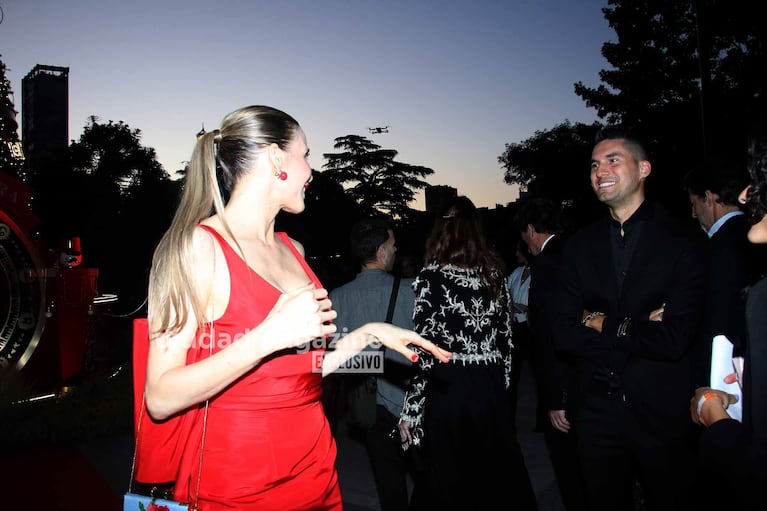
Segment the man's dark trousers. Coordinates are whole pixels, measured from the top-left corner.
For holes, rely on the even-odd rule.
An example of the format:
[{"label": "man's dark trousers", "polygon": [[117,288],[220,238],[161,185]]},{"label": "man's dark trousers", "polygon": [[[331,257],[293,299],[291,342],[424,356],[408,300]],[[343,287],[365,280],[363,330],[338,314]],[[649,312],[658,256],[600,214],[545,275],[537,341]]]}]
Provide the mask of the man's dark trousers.
[{"label": "man's dark trousers", "polygon": [[561,498],[566,511],[586,511],[586,500],[583,481],[581,475],[581,467],[578,456],[576,433],[572,422],[569,432],[565,433],[554,428],[550,421],[547,422],[544,433]]},{"label": "man's dark trousers", "polygon": [[409,453],[402,450],[397,426],[399,418],[390,413],[384,406],[378,404],[376,423],[365,432],[365,443],[371,460],[375,459],[376,463],[371,465],[374,477],[377,482],[377,489],[382,511],[399,511],[408,510],[409,502],[407,487],[407,477],[409,473],[414,483],[418,480],[416,469]]}]

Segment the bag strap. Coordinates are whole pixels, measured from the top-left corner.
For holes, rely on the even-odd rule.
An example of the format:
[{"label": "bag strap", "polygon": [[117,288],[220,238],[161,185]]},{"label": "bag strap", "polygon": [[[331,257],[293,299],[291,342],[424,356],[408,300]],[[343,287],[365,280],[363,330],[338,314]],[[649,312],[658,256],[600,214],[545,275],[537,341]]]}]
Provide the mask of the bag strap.
[{"label": "bag strap", "polygon": [[395,276],[390,297],[387,314],[385,322],[388,323],[392,323],[395,306],[397,300],[398,292],[399,287],[401,278],[399,276]]}]

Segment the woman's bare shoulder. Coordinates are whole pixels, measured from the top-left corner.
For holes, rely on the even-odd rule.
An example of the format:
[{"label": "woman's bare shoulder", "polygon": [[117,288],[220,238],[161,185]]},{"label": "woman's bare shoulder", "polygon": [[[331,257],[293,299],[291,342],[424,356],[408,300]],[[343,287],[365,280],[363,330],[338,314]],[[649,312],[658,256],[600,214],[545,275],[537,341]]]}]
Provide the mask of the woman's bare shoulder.
[{"label": "woman's bare shoulder", "polygon": [[286,234],[285,233],[285,238],[291,243],[294,245],[297,250],[302,256],[303,258],[305,255],[305,251],[304,247],[300,242]]}]

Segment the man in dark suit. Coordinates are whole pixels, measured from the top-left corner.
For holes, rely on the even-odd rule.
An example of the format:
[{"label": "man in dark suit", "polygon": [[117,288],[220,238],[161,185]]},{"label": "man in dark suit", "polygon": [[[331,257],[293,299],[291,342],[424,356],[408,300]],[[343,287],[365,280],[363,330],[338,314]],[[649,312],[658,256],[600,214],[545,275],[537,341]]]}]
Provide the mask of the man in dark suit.
[{"label": "man in dark suit", "polygon": [[[693,421],[706,427],[700,439],[700,464],[711,471],[708,478],[700,481],[700,494],[724,493],[728,500],[727,507],[734,509],[763,510],[767,508],[763,490],[767,487],[767,342],[767,317],[764,313],[767,302],[767,278],[763,278],[750,288],[746,304],[746,343],[743,364],[735,363],[737,378],[742,390],[742,423],[730,418],[727,409],[728,403],[732,403],[734,396],[712,389],[707,386],[697,389],[690,406]],[[753,184],[740,195],[739,200],[746,207],[753,225],[748,233],[749,242],[767,246],[767,163],[767,137],[757,132],[758,138],[751,142],[752,174]],[[707,491],[714,483],[717,492]],[[707,505],[705,509],[719,509]]]},{"label": "man in dark suit", "polygon": [[639,480],[649,510],[685,510],[694,471],[688,414],[690,373],[689,360],[703,303],[705,288],[705,269],[699,237],[690,228],[675,221],[662,207],[645,198],[645,182],[651,171],[651,163],[642,142],[620,127],[605,127],[598,135],[592,152],[590,180],[597,198],[609,208],[604,218],[569,237],[562,258],[561,284],[557,296],[557,319],[554,329],[556,348],[575,357],[578,371],[576,429],[589,510],[633,510],[634,481]]},{"label": "man in dark suit", "polygon": [[541,406],[546,410],[547,422],[544,427],[545,438],[563,504],[567,511],[586,511],[580,465],[578,460],[574,429],[568,413],[570,388],[574,382],[574,367],[572,358],[555,350],[552,329],[555,320],[553,300],[560,283],[559,273],[564,240],[559,207],[548,199],[532,199],[522,204],[515,216],[514,223],[533,257],[531,268],[531,280],[528,298],[528,322],[541,375],[539,390]]},{"label": "man in dark suit", "polygon": [[[709,160],[689,171],[684,182],[692,207],[692,214],[708,237],[708,285],[703,317],[699,330],[699,338],[693,353],[693,389],[708,388],[710,384],[712,342],[715,336],[723,335],[734,344],[736,353],[741,353],[745,348],[745,298],[748,287],[758,280],[765,257],[764,245],[754,245],[748,241],[749,222],[738,199],[738,194],[751,183],[746,169],[740,170],[727,162]],[[698,506],[713,507],[731,506],[734,497],[728,492],[718,492],[712,495],[701,495]],[[705,485],[713,476],[706,466],[704,456],[699,464],[697,486]]]},{"label": "man in dark suit", "polygon": [[759,278],[765,255],[763,247],[749,243],[747,236],[750,225],[738,200],[738,195],[751,182],[748,173],[724,162],[709,160],[687,172],[684,183],[692,208],[692,216],[696,218],[709,239],[707,255],[708,259],[708,283],[703,317],[699,330],[699,340],[695,346],[693,362],[693,388],[710,385],[711,353],[712,341],[715,336],[724,335],[733,343],[742,342],[744,324],[745,290]]}]

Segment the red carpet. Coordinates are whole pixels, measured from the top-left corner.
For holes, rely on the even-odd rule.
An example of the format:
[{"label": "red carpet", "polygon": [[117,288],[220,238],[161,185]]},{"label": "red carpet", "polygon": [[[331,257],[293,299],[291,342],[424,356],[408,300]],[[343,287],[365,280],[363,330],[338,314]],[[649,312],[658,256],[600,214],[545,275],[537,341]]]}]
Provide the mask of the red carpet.
[{"label": "red carpet", "polygon": [[4,451],[0,456],[0,508],[4,510],[19,509],[69,511],[95,510],[104,511],[122,511],[122,497],[115,494],[104,480],[76,448],[65,446],[49,446],[22,447]]}]

